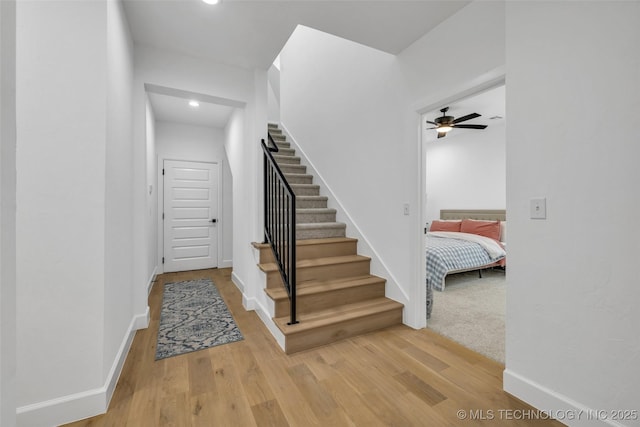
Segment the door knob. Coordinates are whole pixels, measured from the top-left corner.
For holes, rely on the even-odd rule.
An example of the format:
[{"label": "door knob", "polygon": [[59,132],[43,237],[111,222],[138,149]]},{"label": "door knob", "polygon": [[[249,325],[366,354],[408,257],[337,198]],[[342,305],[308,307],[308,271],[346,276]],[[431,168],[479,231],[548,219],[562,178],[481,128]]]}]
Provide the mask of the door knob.
[{"label": "door knob", "polygon": [[217,219],[211,219],[212,224],[213,223],[217,223]]}]

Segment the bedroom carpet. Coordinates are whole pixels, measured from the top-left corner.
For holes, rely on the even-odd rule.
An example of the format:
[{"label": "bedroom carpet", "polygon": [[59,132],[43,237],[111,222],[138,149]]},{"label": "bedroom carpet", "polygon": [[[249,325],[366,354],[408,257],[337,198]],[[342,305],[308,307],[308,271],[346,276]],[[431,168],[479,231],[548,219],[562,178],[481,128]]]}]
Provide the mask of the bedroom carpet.
[{"label": "bedroom carpet", "polygon": [[473,350],[499,362],[504,363],[506,287],[505,272],[495,270],[483,271],[483,278],[478,278],[478,272],[470,272],[451,275],[446,278],[446,288],[444,292],[434,291],[434,304],[431,317],[428,321],[428,327],[437,332]]},{"label": "bedroom carpet", "polygon": [[156,356],[157,360],[236,341],[242,340],[243,337],[226,305],[214,283],[208,279],[202,279],[170,283],[165,283],[157,343]]}]

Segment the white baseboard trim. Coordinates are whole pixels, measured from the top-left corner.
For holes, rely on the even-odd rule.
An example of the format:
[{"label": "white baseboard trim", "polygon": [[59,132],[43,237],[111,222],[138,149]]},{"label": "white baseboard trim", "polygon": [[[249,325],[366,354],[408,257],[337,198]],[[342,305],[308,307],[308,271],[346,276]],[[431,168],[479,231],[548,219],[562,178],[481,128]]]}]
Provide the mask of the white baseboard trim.
[{"label": "white baseboard trim", "polygon": [[244,293],[242,297],[242,302],[243,308],[247,311],[254,311],[255,309],[255,299],[251,298],[248,298]]},{"label": "white baseboard trim", "polygon": [[271,333],[280,347],[284,352],[285,348],[285,337],[281,330],[278,328],[269,314],[267,309],[263,306],[256,299],[251,299],[250,303],[261,320]]},{"label": "white baseboard trim", "polygon": [[219,263],[218,268],[229,268],[233,267],[233,261],[231,260],[223,260]]},{"label": "white baseboard trim", "polygon": [[146,313],[133,317],[108,374],[104,386],[45,401],[19,407],[16,411],[18,427],[44,427],[55,426],[72,422],[105,413],[108,407],[117,383],[137,329],[142,329],[138,326],[144,323],[148,326],[149,318],[149,308],[147,307]]},{"label": "white baseboard trim", "polygon": [[[285,346],[285,336],[275,324],[269,314],[269,312],[257,299],[248,297],[244,292],[245,286],[241,279],[232,271],[232,281],[242,293],[242,300],[243,308],[248,311],[255,311],[264,324],[271,333],[280,347],[284,350]],[[263,279],[262,283],[267,283]]]},{"label": "white baseboard trim", "polygon": [[157,272],[158,267],[156,265],[148,281],[147,286],[147,294],[149,295],[156,280]]},{"label": "white baseboard trim", "polygon": [[134,331],[147,328],[150,322],[150,311],[149,306],[147,306],[145,312],[141,314],[134,316],[133,321],[133,329]]},{"label": "white baseboard trim", "polygon": [[148,326],[149,320],[149,308],[148,305],[144,314],[134,316],[131,321],[129,327],[120,347],[107,377],[104,388],[106,395],[106,400],[105,412],[106,412],[114,392],[124,364],[137,330],[144,328],[138,327],[144,320],[145,328]]},{"label": "white baseboard trim", "polygon": [[539,410],[551,415],[559,421],[571,427],[578,426],[606,426],[623,427],[623,425],[599,415],[609,411],[601,411],[592,409],[573,400],[566,396],[549,389],[538,383],[522,376],[506,368],[503,374],[503,387],[506,392],[531,405]]},{"label": "white baseboard trim", "polygon": [[233,282],[240,291],[244,296],[244,292],[245,286],[243,282],[237,275],[234,270],[231,275],[232,282]]}]

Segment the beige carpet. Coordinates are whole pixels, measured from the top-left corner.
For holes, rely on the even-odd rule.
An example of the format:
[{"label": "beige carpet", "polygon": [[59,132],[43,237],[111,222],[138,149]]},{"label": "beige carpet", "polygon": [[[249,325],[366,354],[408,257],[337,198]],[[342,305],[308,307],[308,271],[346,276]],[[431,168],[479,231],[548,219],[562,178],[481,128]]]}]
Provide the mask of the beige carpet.
[{"label": "beige carpet", "polygon": [[504,362],[505,320],[506,286],[505,273],[498,270],[494,271],[490,270],[483,272],[483,278],[478,278],[478,272],[470,272],[451,275],[446,278],[445,292],[434,291],[434,304],[431,317],[428,321],[428,327],[439,333],[503,364]]}]

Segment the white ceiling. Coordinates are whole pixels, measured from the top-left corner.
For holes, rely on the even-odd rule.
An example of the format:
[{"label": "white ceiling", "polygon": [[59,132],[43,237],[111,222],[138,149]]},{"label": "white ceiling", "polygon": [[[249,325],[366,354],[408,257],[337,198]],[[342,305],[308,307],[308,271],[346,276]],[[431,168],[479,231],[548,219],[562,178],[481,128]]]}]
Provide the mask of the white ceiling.
[{"label": "white ceiling", "polygon": [[164,121],[217,128],[224,128],[228,121],[234,108],[229,106],[222,105],[201,101],[199,101],[200,106],[196,108],[189,106],[189,99],[185,98],[151,92],[148,92],[148,97],[157,121]]},{"label": "white ceiling", "polygon": [[297,25],[303,25],[329,33],[393,54],[397,54],[471,1],[465,0],[431,0],[427,1],[383,0],[328,1],[300,0],[277,1],[265,0],[222,0],[221,4],[213,6],[205,4],[200,0],[124,0],[124,8],[135,43],[168,49],[249,69],[255,68],[268,69]]},{"label": "white ceiling", "polygon": [[[392,54],[397,54],[470,2],[469,0],[294,0],[279,1],[265,0],[222,0],[221,4],[213,6],[205,4],[200,0],[123,0],[125,14],[135,43],[169,50],[247,69],[268,69],[298,24],[330,33]],[[224,127],[232,109],[202,102],[199,109],[190,108],[183,95],[150,91],[150,102],[158,120],[180,122],[212,127]]]},{"label": "white ceiling", "polygon": [[[455,117],[459,117],[472,113],[477,113],[482,116],[463,123],[468,124],[482,124],[490,126],[497,126],[504,125],[506,121],[505,86],[501,86],[488,90],[459,101],[453,102],[439,108],[449,107],[447,115]],[[442,116],[442,113],[437,109],[422,115],[422,120],[423,140],[428,141],[438,141],[436,130],[426,130],[433,125],[426,123],[426,120],[434,121],[436,117]],[[482,132],[482,130],[468,129],[454,129],[444,138],[439,140],[444,142],[458,135],[466,135],[476,132]],[[496,116],[502,117],[500,118],[491,119]]]}]

